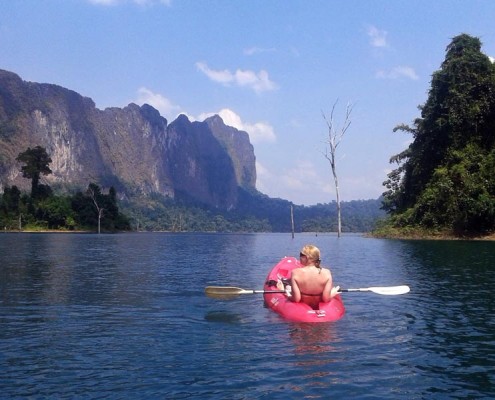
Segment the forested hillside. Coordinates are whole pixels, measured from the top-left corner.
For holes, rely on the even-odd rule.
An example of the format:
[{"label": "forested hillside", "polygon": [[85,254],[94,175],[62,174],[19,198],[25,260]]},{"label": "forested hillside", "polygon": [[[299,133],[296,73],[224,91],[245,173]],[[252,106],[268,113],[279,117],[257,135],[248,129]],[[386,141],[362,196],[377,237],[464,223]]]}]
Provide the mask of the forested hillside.
[{"label": "forested hillside", "polygon": [[[130,217],[134,228],[145,231],[155,231],[159,230],[172,231],[250,232],[290,232],[292,228],[291,223],[291,202],[283,199],[274,199],[258,192],[248,192],[241,190],[239,194],[240,204],[236,210],[222,211],[196,203],[157,198],[121,203],[123,212]],[[342,202],[342,216],[343,232],[369,232],[375,228],[377,221],[385,217],[385,212],[380,209],[381,199],[361,200]],[[335,232],[337,228],[337,208],[335,202],[310,206],[301,206],[293,205],[294,227],[295,232]]]},{"label": "forested hillside", "polygon": [[[185,193],[178,199],[167,198],[156,194],[150,197],[140,196],[118,202],[116,189],[111,187],[107,196],[96,183],[90,183],[85,191],[77,190],[72,194],[56,194],[49,185],[40,182],[41,178],[52,173],[50,168],[51,158],[44,148],[37,146],[19,154],[17,160],[23,164],[21,170],[24,178],[31,181],[31,193],[22,192],[17,186],[7,186],[0,198],[0,225],[4,231],[31,230],[93,230],[111,232],[127,230],[188,232],[195,231],[226,232],[291,232],[291,206],[294,214],[294,231],[324,232],[335,231],[337,220],[335,202],[308,207],[294,206],[287,200],[270,198],[254,190],[248,191],[239,189],[239,207],[232,210],[221,210],[200,202]],[[343,232],[367,232],[373,229],[377,220],[385,214],[380,209],[378,200],[343,202]]]},{"label": "forested hillside", "polygon": [[412,141],[407,149],[391,158],[391,162],[398,166],[388,175],[388,179],[384,184],[388,190],[384,195],[383,207],[390,215],[389,226],[396,228],[417,228],[435,231],[444,231],[461,236],[482,235],[495,231],[495,66],[488,56],[481,52],[481,40],[464,33],[453,38],[446,50],[446,56],[439,70],[433,73],[427,101],[420,109],[421,113],[412,126],[400,125],[393,131],[402,131],[412,135]]}]

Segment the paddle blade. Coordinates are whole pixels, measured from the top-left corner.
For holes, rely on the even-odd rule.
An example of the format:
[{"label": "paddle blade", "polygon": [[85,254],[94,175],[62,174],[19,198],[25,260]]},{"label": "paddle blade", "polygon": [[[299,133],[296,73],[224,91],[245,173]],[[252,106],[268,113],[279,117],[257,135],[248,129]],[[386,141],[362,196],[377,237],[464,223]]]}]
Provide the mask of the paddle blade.
[{"label": "paddle blade", "polygon": [[246,292],[244,289],[236,287],[226,287],[214,286],[210,286],[205,288],[205,292],[207,296],[212,298],[228,300],[237,297],[237,296]]},{"label": "paddle blade", "polygon": [[205,288],[205,292],[207,296],[212,298],[228,300],[243,294],[254,294],[277,293],[285,293],[285,290],[260,290],[244,289],[237,287],[227,287],[213,286],[209,286]]},{"label": "paddle blade", "polygon": [[410,290],[409,286],[405,285],[400,285],[402,286],[381,287],[370,287],[369,290],[375,293],[382,295],[400,295],[408,293]]}]

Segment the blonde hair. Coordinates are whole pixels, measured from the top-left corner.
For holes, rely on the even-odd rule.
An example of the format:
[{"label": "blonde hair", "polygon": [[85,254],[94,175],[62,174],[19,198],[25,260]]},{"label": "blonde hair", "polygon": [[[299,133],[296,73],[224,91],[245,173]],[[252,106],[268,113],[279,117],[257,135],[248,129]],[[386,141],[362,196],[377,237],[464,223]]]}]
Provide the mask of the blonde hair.
[{"label": "blonde hair", "polygon": [[320,255],[320,251],[316,246],[312,245],[307,245],[302,248],[300,252],[305,255],[310,259],[314,261],[315,262],[315,266],[320,267],[320,261],[321,263]]}]

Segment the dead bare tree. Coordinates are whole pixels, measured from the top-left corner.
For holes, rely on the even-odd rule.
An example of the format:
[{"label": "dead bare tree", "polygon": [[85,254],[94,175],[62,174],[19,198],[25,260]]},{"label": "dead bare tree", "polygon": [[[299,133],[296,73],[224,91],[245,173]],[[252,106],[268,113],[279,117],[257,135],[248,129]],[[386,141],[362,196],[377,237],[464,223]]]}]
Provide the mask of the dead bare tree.
[{"label": "dead bare tree", "polygon": [[87,190],[87,193],[91,198],[94,204],[98,214],[98,234],[102,233],[101,232],[101,220],[103,216],[104,212],[104,208],[99,205],[97,201],[97,199],[99,192],[99,187],[94,184],[90,184]]},{"label": "dead bare tree", "polygon": [[338,102],[338,98],[333,105],[329,120],[322,110],[322,114],[328,128],[328,139],[326,143],[329,146],[325,148],[324,156],[329,161],[334,179],[336,191],[337,212],[338,224],[338,237],[341,237],[341,210],[339,189],[338,178],[336,168],[336,151],[344,135],[348,129],[351,123],[350,117],[352,112],[353,105],[351,103],[347,103],[344,123],[340,129],[337,127],[334,121],[334,115],[336,106]]}]

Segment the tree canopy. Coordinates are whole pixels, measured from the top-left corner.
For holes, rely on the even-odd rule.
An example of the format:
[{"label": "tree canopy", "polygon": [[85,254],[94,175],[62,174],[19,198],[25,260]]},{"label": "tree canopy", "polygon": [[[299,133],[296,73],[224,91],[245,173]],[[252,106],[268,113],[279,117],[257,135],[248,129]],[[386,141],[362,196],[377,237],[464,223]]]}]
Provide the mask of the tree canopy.
[{"label": "tree canopy", "polygon": [[28,147],[27,150],[19,154],[16,160],[25,164],[20,168],[24,178],[32,179],[32,186],[31,197],[36,198],[45,194],[41,189],[39,184],[40,176],[42,175],[48,175],[52,173],[49,165],[52,161],[45,149],[41,146],[37,146],[32,149]]},{"label": "tree canopy", "polygon": [[391,163],[397,163],[397,168],[390,173],[384,184],[388,190],[384,194],[383,208],[391,214],[393,223],[398,226],[419,225],[428,228],[439,228],[448,229],[457,234],[478,234],[495,230],[495,66],[487,56],[481,52],[481,40],[463,33],[453,38],[446,50],[446,56],[439,70],[433,73],[427,101],[421,108],[421,116],[414,121],[413,126],[399,125],[394,130],[412,134],[413,140],[407,149],[391,158]]},{"label": "tree canopy", "polygon": [[85,194],[79,192],[74,195],[54,195],[50,186],[39,183],[41,174],[47,175],[51,173],[49,165],[52,161],[44,147],[37,146],[33,149],[29,148],[18,155],[17,160],[25,164],[21,169],[24,177],[32,180],[32,187],[31,196],[21,193],[17,186],[6,186],[3,193],[0,197],[0,226],[5,230],[21,230],[25,227],[37,230],[49,229],[62,230],[93,230],[95,226],[106,231],[115,231],[130,230],[130,223],[126,216],[119,212],[115,188],[110,187],[108,195],[103,194],[99,186],[94,183],[90,183]]}]

